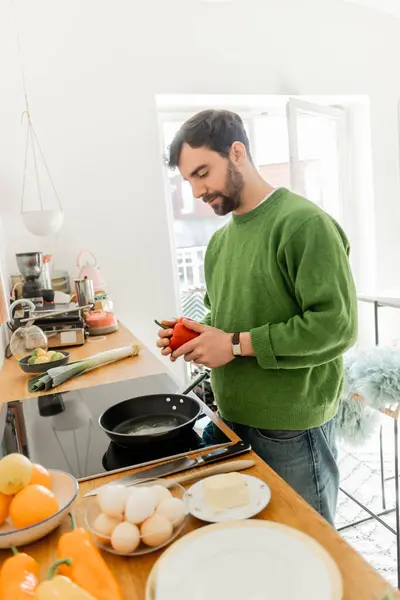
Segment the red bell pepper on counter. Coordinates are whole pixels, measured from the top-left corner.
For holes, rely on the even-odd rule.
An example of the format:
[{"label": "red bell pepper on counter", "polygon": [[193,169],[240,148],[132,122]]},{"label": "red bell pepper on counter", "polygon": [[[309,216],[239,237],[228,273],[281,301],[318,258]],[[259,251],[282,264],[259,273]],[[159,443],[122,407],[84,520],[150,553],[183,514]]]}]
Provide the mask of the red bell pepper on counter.
[{"label": "red bell pepper on counter", "polygon": [[174,352],[176,350],[189,341],[198,337],[199,333],[193,331],[187,328],[183,323],[185,319],[189,321],[192,319],[187,319],[183,317],[179,317],[176,321],[170,321],[164,320],[160,322],[156,321],[154,322],[159,326],[164,329],[173,329],[173,334],[170,340],[169,345]]}]

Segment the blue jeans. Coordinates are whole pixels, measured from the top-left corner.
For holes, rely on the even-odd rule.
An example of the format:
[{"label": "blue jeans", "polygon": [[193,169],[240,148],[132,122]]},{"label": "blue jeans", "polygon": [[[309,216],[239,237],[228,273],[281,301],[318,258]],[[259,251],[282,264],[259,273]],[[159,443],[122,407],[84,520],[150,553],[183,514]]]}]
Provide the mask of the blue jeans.
[{"label": "blue jeans", "polygon": [[[335,420],[333,419],[322,426],[306,430],[295,431],[275,430],[264,430],[250,427],[230,422],[224,419],[227,425],[243,440],[251,444],[253,450],[301,496],[318,512],[329,522],[333,525],[335,516],[339,484],[339,472],[337,462],[337,451],[335,439]],[[208,442],[219,443],[218,435],[218,429],[211,422],[206,428],[203,435]]]}]

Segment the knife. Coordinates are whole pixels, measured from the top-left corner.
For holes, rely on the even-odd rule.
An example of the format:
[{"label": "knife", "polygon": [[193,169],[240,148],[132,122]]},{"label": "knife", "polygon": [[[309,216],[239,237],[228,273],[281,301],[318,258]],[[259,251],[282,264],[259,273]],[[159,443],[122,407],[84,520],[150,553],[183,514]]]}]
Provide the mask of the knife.
[{"label": "knife", "polygon": [[217,449],[211,452],[196,458],[184,458],[178,459],[159,465],[146,468],[137,473],[131,474],[114,480],[108,483],[93,489],[85,494],[84,497],[94,496],[98,494],[104,489],[109,486],[116,485],[124,485],[127,487],[136,483],[162,477],[186,470],[203,466],[251,451],[251,446],[241,441],[235,444],[225,447]]}]

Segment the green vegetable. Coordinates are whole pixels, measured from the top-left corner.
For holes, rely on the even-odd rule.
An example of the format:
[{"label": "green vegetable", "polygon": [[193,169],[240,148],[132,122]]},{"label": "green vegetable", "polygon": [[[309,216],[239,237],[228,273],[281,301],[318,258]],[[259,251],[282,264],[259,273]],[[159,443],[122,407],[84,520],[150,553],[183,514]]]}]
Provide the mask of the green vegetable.
[{"label": "green vegetable", "polygon": [[56,361],[61,360],[66,356],[60,352],[56,352],[50,357],[51,362],[55,362]]},{"label": "green vegetable", "polygon": [[33,378],[28,382],[28,388],[30,392],[35,392],[52,389],[70,379],[81,375],[91,370],[106,364],[112,363],[139,354],[140,347],[137,343],[133,345],[117,349],[110,350],[96,354],[83,360],[74,362],[64,366],[50,368],[47,372]]},{"label": "green vegetable", "polygon": [[32,355],[28,360],[28,364],[31,365],[35,364],[36,358],[36,356]]},{"label": "green vegetable", "polygon": [[32,357],[36,358],[38,353],[40,349],[41,348],[35,348],[32,353]]}]

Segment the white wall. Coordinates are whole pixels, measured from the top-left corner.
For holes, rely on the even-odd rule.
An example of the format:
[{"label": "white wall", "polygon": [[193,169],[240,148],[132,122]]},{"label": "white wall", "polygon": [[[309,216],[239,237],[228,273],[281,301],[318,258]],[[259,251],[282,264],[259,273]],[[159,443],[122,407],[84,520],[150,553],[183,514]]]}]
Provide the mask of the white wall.
[{"label": "white wall", "polygon": [[74,273],[74,259],[80,249],[88,246],[99,258],[120,315],[147,344],[154,343],[153,318],[176,314],[171,248],[167,226],[160,144],[154,95],[158,93],[306,94],[368,94],[371,99],[373,178],[375,189],[378,283],[380,287],[392,286],[397,276],[400,216],[398,164],[398,124],[397,105],[400,89],[396,60],[400,53],[400,24],[397,19],[338,0],[235,0],[230,4],[206,5],[197,0],[148,1],[139,5],[131,0],[34,0],[16,0],[32,118],[65,207],[65,224],[57,240],[34,238],[24,232],[19,215],[24,136],[20,123],[23,101],[20,76],[18,72],[12,2],[3,2],[0,7],[0,166],[0,209],[6,226],[9,263],[14,271],[14,252],[36,249],[52,252],[56,247],[56,263]]}]

